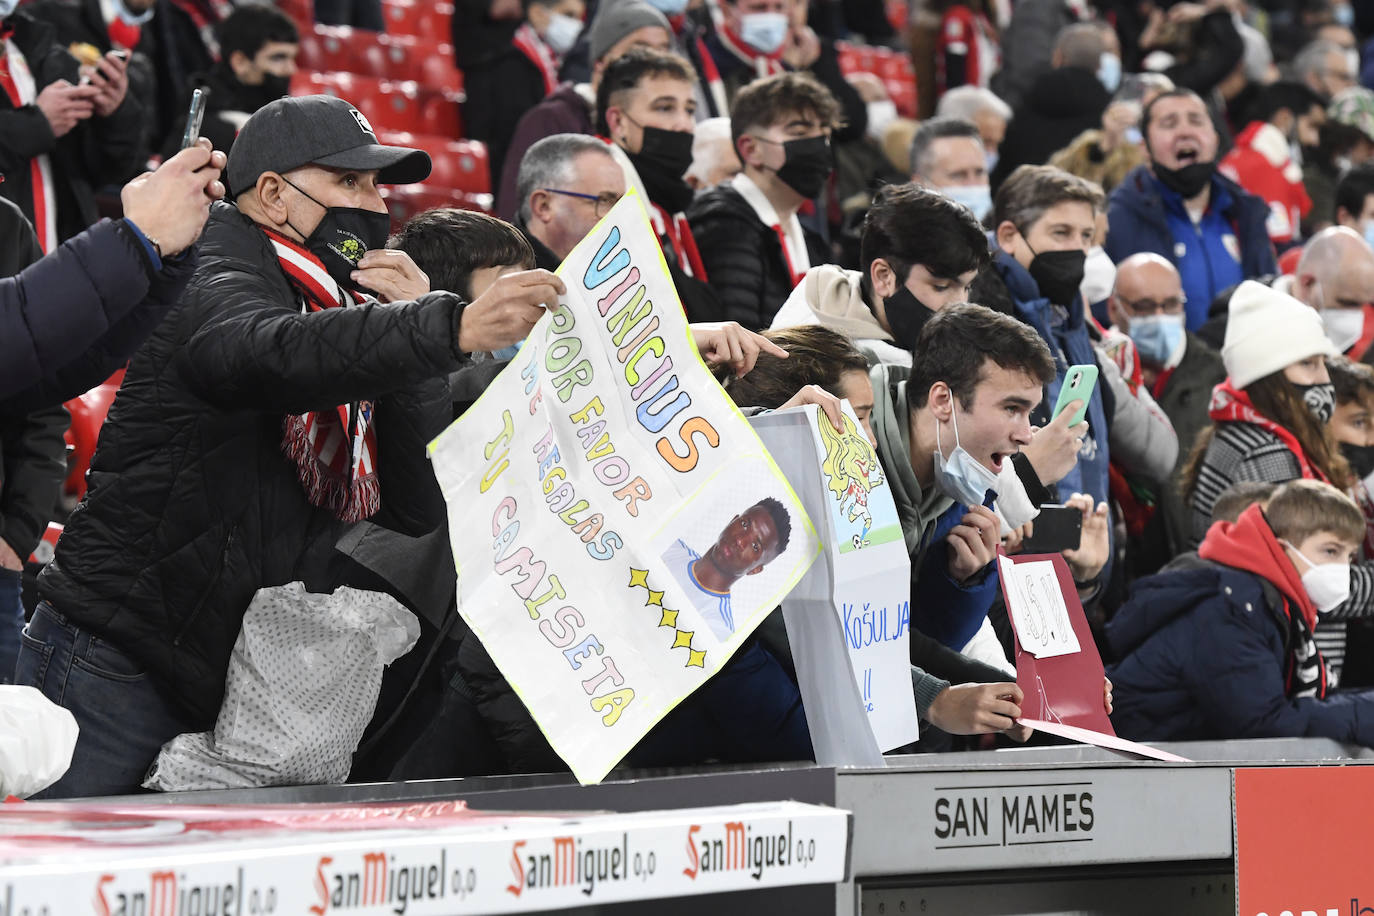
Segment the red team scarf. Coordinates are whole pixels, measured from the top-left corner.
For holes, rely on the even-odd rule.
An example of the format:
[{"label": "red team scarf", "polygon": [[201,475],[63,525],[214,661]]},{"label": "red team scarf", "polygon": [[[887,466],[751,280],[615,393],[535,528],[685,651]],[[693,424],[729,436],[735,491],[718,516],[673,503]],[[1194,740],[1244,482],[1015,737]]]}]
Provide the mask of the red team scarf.
[{"label": "red team scarf", "polygon": [[722,26],[717,32],[718,39],[723,47],[742,61],[753,67],[758,77],[765,77],[782,73],[786,69],[781,61],[787,43],[771,54],[766,54],[753,48],[729,29]]},{"label": "red team scarf", "polygon": [[537,67],[544,81],[546,95],[552,93],[558,85],[558,60],[552,50],[540,37],[531,25],[525,23],[516,30],[513,39],[513,45]]},{"label": "red team scarf", "polygon": [[[370,517],[380,509],[381,493],[377,470],[377,443],[372,421],[373,401],[362,400],[332,410],[285,416],[283,450],[296,464],[300,481],[310,504],[326,509],[344,522],[355,522]],[[329,275],[322,262],[300,245],[275,232],[264,229],[277,254],[279,265],[300,297],[302,314],[369,301],[365,296],[343,290]]]},{"label": "red team scarf", "polygon": [[1249,396],[1244,390],[1234,388],[1229,378],[1214,387],[1209,412],[1210,419],[1220,422],[1245,422],[1261,427],[1282,441],[1298,461],[1302,478],[1316,479],[1329,483],[1328,478],[1317,468],[1311,464],[1296,437],[1289,431],[1263,415],[1255,408]]}]

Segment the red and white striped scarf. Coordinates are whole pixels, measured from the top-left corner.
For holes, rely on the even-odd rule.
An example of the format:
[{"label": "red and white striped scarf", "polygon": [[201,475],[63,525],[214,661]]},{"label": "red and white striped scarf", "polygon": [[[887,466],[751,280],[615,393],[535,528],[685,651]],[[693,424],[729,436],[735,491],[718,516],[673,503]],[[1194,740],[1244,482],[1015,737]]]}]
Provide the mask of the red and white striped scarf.
[{"label": "red and white striped scarf", "polygon": [[[380,509],[381,494],[377,468],[377,449],[372,400],[361,400],[329,410],[284,417],[283,452],[297,464],[298,476],[310,504],[330,511],[343,522],[356,522],[374,515]],[[276,232],[264,229],[276,252],[281,269],[299,295],[303,314],[365,302],[367,297],[342,289],[331,277],[321,261],[303,247]]]},{"label": "red and white striped scarf", "polygon": [[752,47],[739,36],[727,27],[721,27],[717,32],[717,36],[722,46],[740,60],[751,66],[757,78],[764,78],[785,72],[786,68],[781,59],[786,47],[785,43],[772,53],[765,53]]},{"label": "red and white striped scarf", "polygon": [[558,57],[530,24],[526,23],[517,29],[512,40],[514,46],[531,61],[539,71],[544,82],[546,96],[554,91],[558,84]]}]

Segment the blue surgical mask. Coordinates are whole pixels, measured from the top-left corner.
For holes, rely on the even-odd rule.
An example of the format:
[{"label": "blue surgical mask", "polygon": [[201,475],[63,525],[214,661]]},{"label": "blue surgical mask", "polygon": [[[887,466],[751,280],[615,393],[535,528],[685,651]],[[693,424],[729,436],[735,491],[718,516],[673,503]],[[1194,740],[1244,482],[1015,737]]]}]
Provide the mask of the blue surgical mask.
[{"label": "blue surgical mask", "polygon": [[985,165],[987,173],[991,175],[998,164],[1000,156],[999,151],[985,151]]},{"label": "blue surgical mask", "polygon": [[1332,9],[1333,16],[1337,24],[1350,28],[1354,26],[1355,16],[1352,4],[1347,3],[1334,6]]},{"label": "blue surgical mask", "polygon": [[1130,318],[1128,333],[1143,362],[1159,367],[1166,366],[1183,339],[1185,323],[1183,313],[1173,314],[1155,314]]},{"label": "blue surgical mask", "polygon": [[989,185],[964,185],[948,186],[940,189],[941,194],[969,209],[980,223],[984,221],[987,215],[992,210],[993,202]]},{"label": "blue surgical mask", "polygon": [[675,16],[684,12],[688,5],[689,0],[648,0],[649,4],[656,9],[668,16]]},{"label": "blue surgical mask", "polygon": [[118,19],[127,25],[134,26],[142,26],[152,19],[156,11],[155,4],[139,14],[130,10],[124,2],[116,2]]},{"label": "blue surgical mask", "polygon": [[17,7],[19,0],[0,0],[0,20],[9,17]]},{"label": "blue surgical mask", "polygon": [[583,25],[582,21],[573,17],[557,13],[552,13],[543,38],[553,51],[560,56],[565,54],[572,48],[581,32]]},{"label": "blue surgical mask", "polygon": [[956,406],[951,415],[956,445],[947,460],[943,455],[940,440],[940,425],[937,420],[937,448],[934,453],[935,473],[935,486],[946,496],[968,507],[983,505],[989,490],[995,495],[998,487],[998,475],[978,461],[959,444]]},{"label": "blue surgical mask", "polygon": [[1121,59],[1116,54],[1109,52],[1103,52],[1099,59],[1099,67],[1096,74],[1100,82],[1109,93],[1115,93],[1120,85],[1122,77],[1122,66]]},{"label": "blue surgical mask", "polygon": [[1374,220],[1367,221],[1363,228],[1363,235],[1367,243],[1374,247]]},{"label": "blue surgical mask", "polygon": [[744,14],[741,18],[740,36],[747,45],[764,54],[772,54],[781,48],[786,38],[789,27],[788,15],[781,12],[760,12]]}]

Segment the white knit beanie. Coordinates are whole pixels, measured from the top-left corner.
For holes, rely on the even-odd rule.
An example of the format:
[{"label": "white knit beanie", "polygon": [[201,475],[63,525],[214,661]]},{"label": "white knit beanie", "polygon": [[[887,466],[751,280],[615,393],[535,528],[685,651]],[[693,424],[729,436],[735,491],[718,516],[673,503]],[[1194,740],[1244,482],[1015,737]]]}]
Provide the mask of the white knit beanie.
[{"label": "white knit beanie", "polygon": [[1255,281],[1245,281],[1238,286],[1230,299],[1228,321],[1221,356],[1234,388],[1243,388],[1255,381],[1315,355],[1336,356],[1338,351],[1325,335],[1324,327],[1318,312],[1290,296]]}]

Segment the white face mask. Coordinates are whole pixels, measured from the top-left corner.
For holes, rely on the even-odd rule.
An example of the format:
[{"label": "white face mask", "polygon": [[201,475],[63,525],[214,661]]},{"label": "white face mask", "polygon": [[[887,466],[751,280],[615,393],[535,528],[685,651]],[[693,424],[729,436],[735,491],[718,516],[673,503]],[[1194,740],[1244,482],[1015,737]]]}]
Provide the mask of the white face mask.
[{"label": "white face mask", "polygon": [[996,495],[999,477],[978,461],[959,444],[956,407],[951,414],[956,446],[947,460],[943,455],[940,440],[940,425],[937,420],[937,448],[934,454],[936,487],[945,495],[968,507],[982,505],[990,489]]},{"label": "white face mask", "polygon": [[560,55],[566,54],[574,45],[583,27],[582,21],[578,19],[558,13],[551,13],[549,22],[542,37],[554,52]]},{"label": "white face mask", "polygon": [[939,193],[969,209],[981,224],[993,208],[993,201],[989,186],[985,183],[975,185],[952,185],[937,189]]},{"label": "white face mask", "polygon": [[1301,576],[1302,583],[1309,597],[1319,612],[1329,612],[1346,601],[1350,592],[1350,564],[1346,562],[1315,564],[1288,541],[1280,541],[1295,553],[1308,568]]},{"label": "white face mask", "polygon": [[1321,314],[1327,337],[1339,352],[1344,353],[1356,344],[1363,334],[1364,328],[1364,310],[1360,308],[1327,308],[1322,310]]},{"label": "white face mask", "polygon": [[0,0],[0,20],[9,17],[17,7],[19,0]]},{"label": "white face mask", "polygon": [[787,35],[789,24],[787,14],[780,12],[761,12],[741,15],[740,37],[752,48],[765,54],[772,54],[782,47]]},{"label": "white face mask", "polygon": [[875,141],[882,142],[886,129],[898,116],[897,107],[891,98],[867,103],[867,135]]}]

